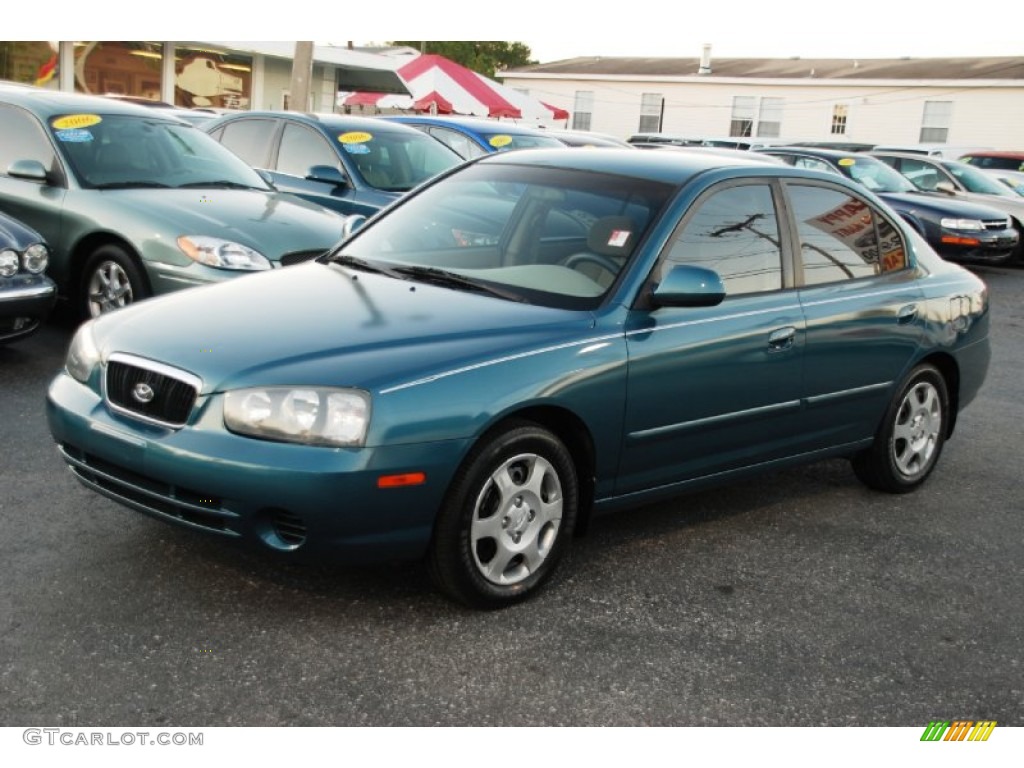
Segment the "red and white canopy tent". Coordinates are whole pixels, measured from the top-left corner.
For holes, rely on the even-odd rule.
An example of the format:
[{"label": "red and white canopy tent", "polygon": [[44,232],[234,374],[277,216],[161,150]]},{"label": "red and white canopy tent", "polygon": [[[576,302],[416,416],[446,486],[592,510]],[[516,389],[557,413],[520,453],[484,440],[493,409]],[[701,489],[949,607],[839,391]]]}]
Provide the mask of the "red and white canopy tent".
[{"label": "red and white canopy tent", "polygon": [[396,72],[406,84],[412,96],[404,96],[365,92],[351,92],[340,101],[342,105],[410,110],[440,114],[454,114],[517,119],[544,124],[568,120],[570,114],[565,110],[547,104],[483,76],[442,56],[423,53],[399,67]]}]

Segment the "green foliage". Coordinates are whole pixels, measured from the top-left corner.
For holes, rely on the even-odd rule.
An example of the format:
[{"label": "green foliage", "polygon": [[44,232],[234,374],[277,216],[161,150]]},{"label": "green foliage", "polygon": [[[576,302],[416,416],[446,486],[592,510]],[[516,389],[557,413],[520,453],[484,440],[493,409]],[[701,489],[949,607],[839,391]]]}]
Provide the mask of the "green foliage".
[{"label": "green foliage", "polygon": [[389,45],[410,47],[420,50],[422,45],[424,53],[441,55],[486,77],[493,77],[496,71],[529,65],[538,63],[531,59],[531,50],[525,43],[501,41],[428,41],[424,43],[417,41],[394,41]]}]

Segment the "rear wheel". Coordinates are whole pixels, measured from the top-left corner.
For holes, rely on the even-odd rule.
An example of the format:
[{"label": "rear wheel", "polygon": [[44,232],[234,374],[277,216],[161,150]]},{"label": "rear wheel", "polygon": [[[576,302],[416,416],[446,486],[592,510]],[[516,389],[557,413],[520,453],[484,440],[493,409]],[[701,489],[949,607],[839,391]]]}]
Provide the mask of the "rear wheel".
[{"label": "rear wheel", "polygon": [[96,317],[148,297],[150,293],[143,273],[134,260],[122,247],[112,244],[106,244],[96,249],[87,261],[83,274],[81,295],[84,314],[88,317]]},{"label": "rear wheel", "polygon": [[499,608],[527,597],[551,576],[571,537],[576,518],[578,502],[578,485],[574,465],[566,448],[552,433],[531,422],[518,422],[485,440],[475,448],[455,477],[437,521],[427,563],[435,583],[446,595],[474,607]]},{"label": "rear wheel", "polygon": [[893,399],[872,446],[852,459],[853,469],[860,480],[870,487],[893,493],[910,492],[923,483],[933,469],[942,451],[948,422],[949,400],[946,384],[940,372],[931,364],[921,364],[909,374]]}]

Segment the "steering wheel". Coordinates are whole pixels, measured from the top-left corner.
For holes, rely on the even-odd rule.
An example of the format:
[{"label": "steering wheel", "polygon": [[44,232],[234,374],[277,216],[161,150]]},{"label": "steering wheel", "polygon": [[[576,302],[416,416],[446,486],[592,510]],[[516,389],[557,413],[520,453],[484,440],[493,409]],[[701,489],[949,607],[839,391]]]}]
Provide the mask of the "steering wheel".
[{"label": "steering wheel", "polygon": [[613,279],[617,276],[622,266],[609,257],[589,252],[582,252],[571,255],[560,263],[564,266],[575,269],[580,264],[591,263],[608,272]]}]

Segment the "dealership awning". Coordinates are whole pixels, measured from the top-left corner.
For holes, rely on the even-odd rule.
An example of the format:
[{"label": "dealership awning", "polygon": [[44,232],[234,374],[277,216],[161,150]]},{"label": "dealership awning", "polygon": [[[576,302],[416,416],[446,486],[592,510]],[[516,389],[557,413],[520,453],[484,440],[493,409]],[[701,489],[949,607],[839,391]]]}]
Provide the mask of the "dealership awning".
[{"label": "dealership awning", "polygon": [[454,114],[517,119],[539,122],[568,119],[569,113],[565,110],[545,103],[490,79],[439,55],[423,54],[409,60],[397,69],[398,74],[406,84],[411,96],[403,97],[358,89],[344,97],[342,103],[347,106],[370,106],[446,114]]}]

